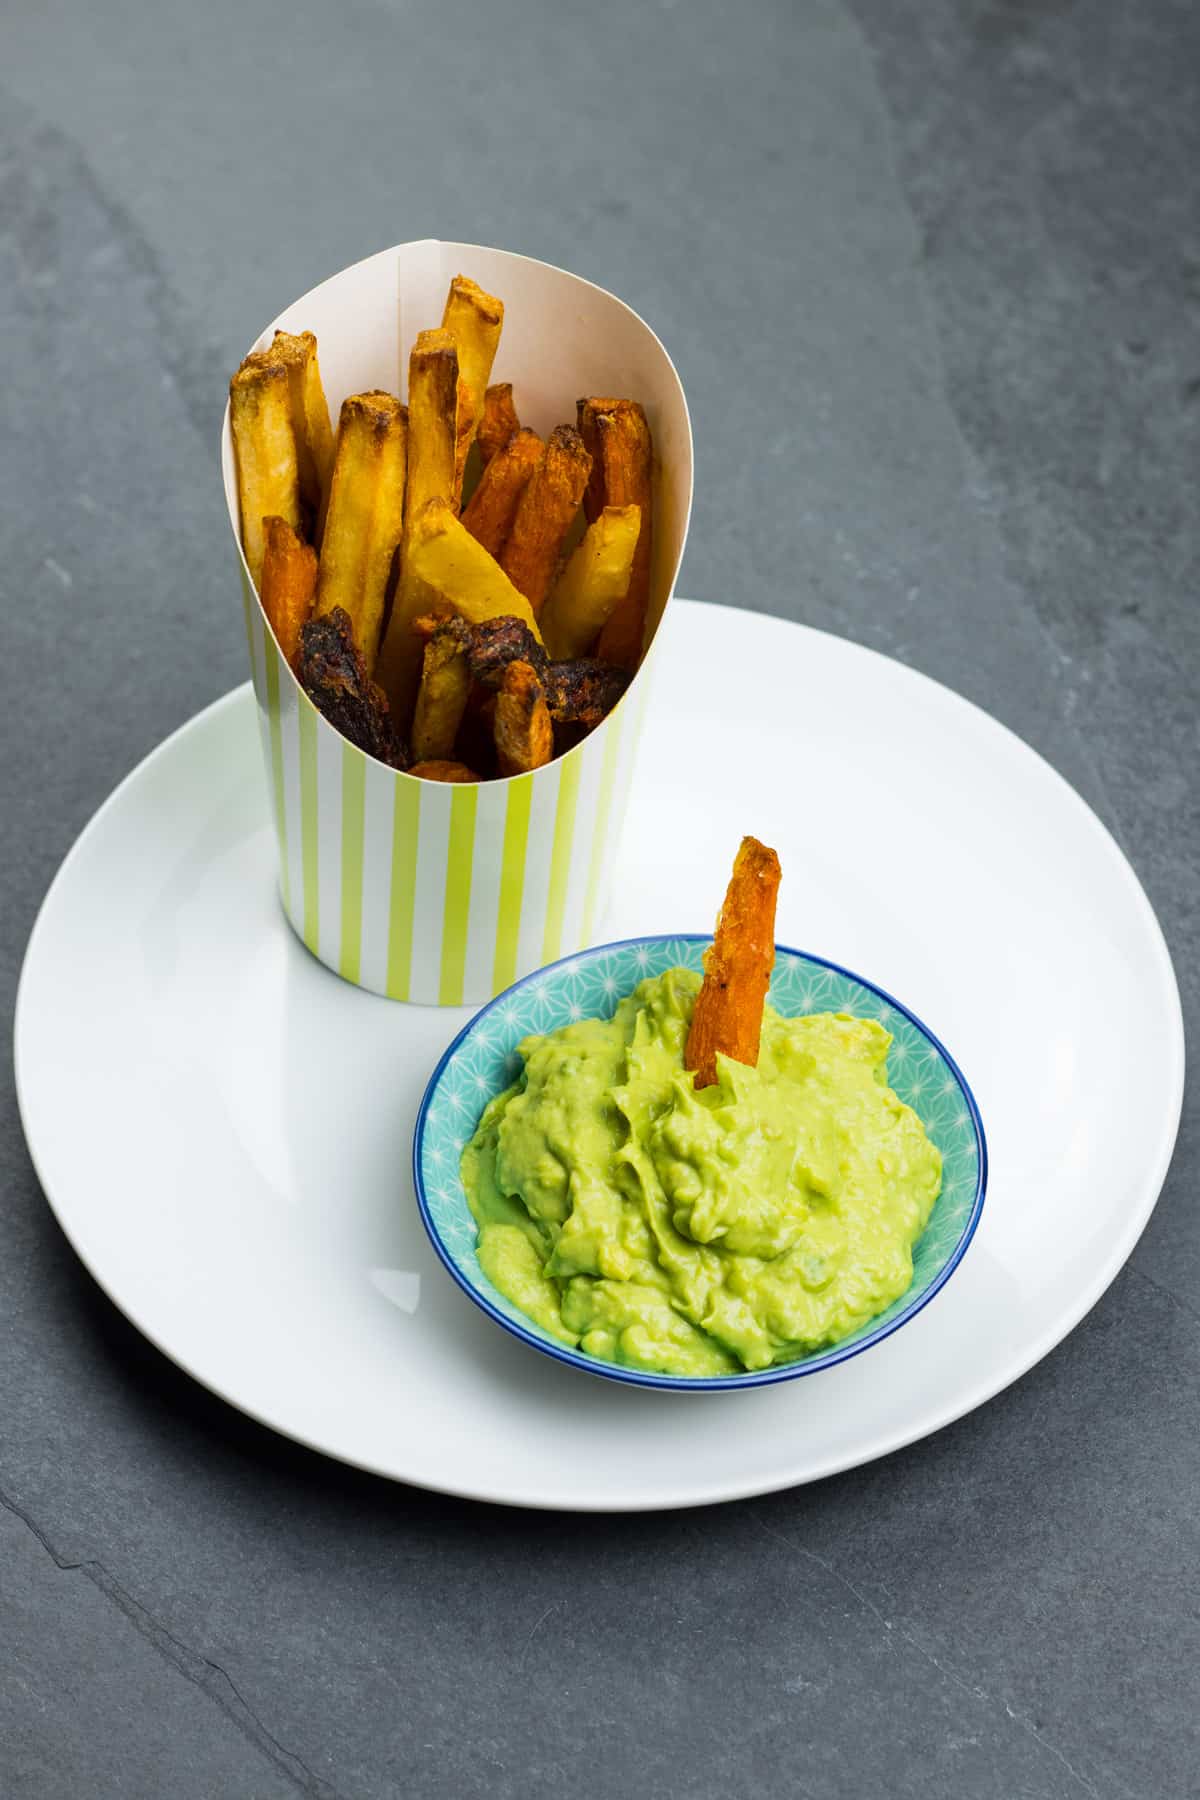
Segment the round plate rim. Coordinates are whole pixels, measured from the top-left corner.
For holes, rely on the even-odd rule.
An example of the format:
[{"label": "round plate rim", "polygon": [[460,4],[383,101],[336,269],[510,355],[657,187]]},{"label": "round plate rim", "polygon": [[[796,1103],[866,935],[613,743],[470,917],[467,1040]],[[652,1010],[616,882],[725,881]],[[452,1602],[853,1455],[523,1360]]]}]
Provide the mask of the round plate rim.
[{"label": "round plate rim", "polygon": [[1177,1140],[1184,1091],[1185,1047],[1181,997],[1169,949],[1152,905],[1125,852],[1088,802],[1041,753],[995,716],[945,684],[877,650],[832,632],[770,614],[677,596],[671,603],[669,614],[722,613],[734,620],[829,641],[843,650],[883,663],[936,694],[939,703],[968,712],[1034,762],[1101,841],[1117,875],[1130,892],[1158,970],[1168,1017],[1163,1019],[1170,1076],[1168,1121],[1123,1230],[1115,1235],[1092,1280],[1080,1287],[1050,1325],[1023,1345],[1019,1354],[948,1401],[874,1438],[866,1453],[832,1454],[802,1470],[761,1479],[739,1477],[691,1484],[686,1492],[648,1496],[631,1489],[612,1489],[601,1500],[582,1494],[567,1504],[532,1491],[489,1492],[482,1485],[402,1473],[383,1462],[331,1448],[214,1382],[139,1318],[139,1307],[124,1302],[83,1250],[49,1184],[31,1133],[21,1045],[31,971],[50,906],[76,859],[128,788],[182,739],[214,723],[223,713],[255,705],[249,680],[214,700],[172,731],[129,770],[82,827],[53,876],[34,919],[18,979],[13,1028],[14,1086],[28,1152],[48,1205],[76,1255],[108,1298],[152,1345],[197,1383],[260,1425],[301,1446],[372,1475],[457,1498],[529,1509],[585,1513],[656,1512],[722,1503],[780,1492],[863,1466],[937,1433],[1016,1383],[1076,1328],[1113,1282],[1141,1237],[1161,1193]]},{"label": "round plate rim", "polygon": [[457,1285],[490,1319],[520,1341],[578,1372],[619,1384],[675,1393],[729,1392],[774,1385],[812,1375],[849,1360],[887,1339],[922,1311],[943,1288],[962,1261],[975,1234],[986,1199],[988,1164],[986,1135],[975,1095],[961,1068],[937,1035],[903,1002],[871,980],[830,959],[776,942],[775,953],[837,973],[872,992],[894,1011],[904,1016],[936,1051],[953,1076],[971,1119],[976,1147],[977,1175],[970,1210],[949,1257],[931,1284],[896,1317],[861,1336],[785,1365],[723,1377],[681,1377],[624,1368],[557,1346],[527,1330],[501,1312],[467,1280],[446,1249],[427,1202],[422,1155],[427,1116],[442,1077],[455,1054],[494,1010],[528,985],[550,978],[559,970],[614,951],[644,945],[711,942],[711,934],[682,932],[638,935],[584,948],[533,971],[485,1003],[458,1033],[440,1057],[421,1097],[413,1132],[411,1170],[420,1216],[434,1251]]}]

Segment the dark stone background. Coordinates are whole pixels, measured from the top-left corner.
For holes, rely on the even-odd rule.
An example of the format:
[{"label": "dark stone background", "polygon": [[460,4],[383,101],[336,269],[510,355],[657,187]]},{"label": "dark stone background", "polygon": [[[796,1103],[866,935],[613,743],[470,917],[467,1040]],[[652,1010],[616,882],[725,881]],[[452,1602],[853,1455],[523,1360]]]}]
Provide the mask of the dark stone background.
[{"label": "dark stone background", "polygon": [[[171,729],[244,676],[214,451],[228,370],[278,306],[336,268],[388,243],[428,235],[501,244],[565,265],[618,291],[657,327],[680,367],[697,428],[697,506],[681,592],[792,615],[875,646],[963,690],[1027,737],[1084,792],[1133,859],[1168,934],[1190,1018],[1197,1012],[1200,437],[1200,11],[1187,0],[751,0],[652,0],[603,8],[573,0],[353,0],[347,5],[47,1],[5,9],[0,60],[0,784],[0,978],[10,996],[35,909],[60,858],[110,786]],[[205,1800],[292,1795],[697,1800],[752,1796],[1141,1800],[1198,1794],[1200,1258],[1194,1101],[1161,1204],[1132,1261],[1084,1325],[1016,1388],[930,1441],[855,1474],[757,1502],[648,1519],[524,1516],[438,1499],[353,1474],[278,1441],[201,1393],[139,1340],[81,1272],[41,1199],[6,1082],[0,1118],[0,1644],[0,1789],[9,1800]]]}]

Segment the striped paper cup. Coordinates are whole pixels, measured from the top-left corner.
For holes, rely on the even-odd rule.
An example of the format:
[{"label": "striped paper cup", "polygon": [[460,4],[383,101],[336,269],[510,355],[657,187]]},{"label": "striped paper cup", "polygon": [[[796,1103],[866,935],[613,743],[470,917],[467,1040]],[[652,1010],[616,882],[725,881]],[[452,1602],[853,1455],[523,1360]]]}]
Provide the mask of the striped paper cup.
[{"label": "striped paper cup", "polygon": [[[626,695],[605,721],[578,746],[542,769],[509,779],[458,785],[417,780],[361,753],[331,727],[300,688],[265,619],[241,553],[236,480],[227,410],[222,435],[223,482],[241,570],[248,646],[279,857],[279,887],[286,918],[314,955],[349,982],[398,1000],[439,1005],[478,1004],[542,965],[596,941],[605,912],[653,670],[653,641]],[[692,493],[692,439],[686,402],[673,364],[651,329],[617,298],[573,275],[514,253],[431,240],[390,248],[335,275],[288,308],[251,347],[262,348],[278,329],[315,332],[332,417],[347,394],[376,387],[404,396],[409,350],[419,330],[438,323],[450,279],[460,271],[503,298],[507,311],[493,379],[511,381],[522,422],[544,433],[575,416],[575,398],[585,394],[628,395],[644,404],[657,449],[650,639],[672,592],[686,536]]]}]

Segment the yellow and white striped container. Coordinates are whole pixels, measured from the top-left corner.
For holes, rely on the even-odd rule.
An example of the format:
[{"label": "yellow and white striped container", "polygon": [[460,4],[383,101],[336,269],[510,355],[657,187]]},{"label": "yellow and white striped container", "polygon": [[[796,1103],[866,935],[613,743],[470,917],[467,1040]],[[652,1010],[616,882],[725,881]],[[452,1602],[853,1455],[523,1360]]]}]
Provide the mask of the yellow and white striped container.
[{"label": "yellow and white striped container", "polygon": [[[480,1004],[524,974],[597,940],[606,908],[653,668],[653,644],[626,696],[599,728],[567,755],[528,775],[466,786],[419,781],[365,756],[330,727],[300,688],[275,643],[241,557],[236,482],[227,412],[221,441],[225,491],[241,568],[247,637],[279,854],[280,891],[285,914],[313,954],[347,980],[391,999],[438,1005]],[[409,350],[419,330],[438,323],[450,279],[463,272],[505,300],[505,323],[493,379],[512,381],[521,421],[544,433],[573,418],[579,394],[628,395],[644,404],[656,446],[655,536],[650,630],[654,633],[672,591],[685,541],[692,494],[692,439],[686,403],[674,366],[651,329],[617,298],[563,271],[505,251],[431,240],[386,250],[336,275],[287,308],[251,347],[267,345],[276,329],[315,331],[332,416],[347,394],[379,386],[404,397]]]}]

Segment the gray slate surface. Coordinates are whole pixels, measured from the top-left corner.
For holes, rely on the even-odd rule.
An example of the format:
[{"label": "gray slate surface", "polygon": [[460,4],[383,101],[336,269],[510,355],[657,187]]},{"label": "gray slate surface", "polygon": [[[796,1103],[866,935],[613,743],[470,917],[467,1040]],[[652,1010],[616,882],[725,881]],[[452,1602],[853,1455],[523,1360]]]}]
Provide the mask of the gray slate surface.
[{"label": "gray slate surface", "polygon": [[[2,983],[11,996],[35,907],[67,846],[112,784],[169,730],[244,675],[213,450],[228,369],[279,304],[367,250],[425,234],[497,243],[562,263],[617,290],[655,324],[676,358],[693,406],[698,448],[696,519],[680,591],[794,615],[883,649],[965,691],[1026,736],[1082,789],[1134,860],[1168,933],[1191,1021],[1197,1014],[1200,409],[1200,12],[1186,0],[763,0],[738,8],[691,0],[596,8],[571,0],[192,5],[10,5],[0,61],[0,582]],[[434,1499],[349,1473],[277,1441],[197,1390],[137,1338],[76,1265],[38,1192],[6,1082],[0,1124],[0,1530],[0,1790],[10,1800],[309,1795],[694,1800],[758,1796],[1139,1800],[1198,1794],[1200,1267],[1195,1100],[1160,1207],[1127,1270],[1075,1335],[1014,1389],[933,1440],[856,1474],[758,1502],[648,1520],[525,1517]]]}]

